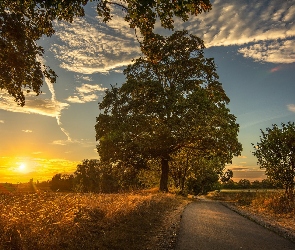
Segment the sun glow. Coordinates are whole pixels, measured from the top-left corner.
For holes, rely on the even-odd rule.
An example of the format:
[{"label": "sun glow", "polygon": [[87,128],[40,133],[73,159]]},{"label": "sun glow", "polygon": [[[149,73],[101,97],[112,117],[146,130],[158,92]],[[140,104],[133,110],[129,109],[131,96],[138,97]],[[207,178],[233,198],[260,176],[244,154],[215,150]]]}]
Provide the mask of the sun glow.
[{"label": "sun glow", "polygon": [[25,172],[26,170],[26,165],[23,163],[21,163],[18,168],[18,171],[21,172]]}]

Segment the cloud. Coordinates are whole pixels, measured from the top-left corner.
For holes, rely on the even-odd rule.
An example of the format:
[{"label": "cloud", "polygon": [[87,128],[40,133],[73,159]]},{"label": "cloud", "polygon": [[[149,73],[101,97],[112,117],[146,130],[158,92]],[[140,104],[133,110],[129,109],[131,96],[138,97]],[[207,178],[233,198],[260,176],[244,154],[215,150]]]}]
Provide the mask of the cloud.
[{"label": "cloud", "polygon": [[238,158],[245,159],[248,157],[246,156],[240,155],[242,156],[238,156]]},{"label": "cloud", "polygon": [[84,103],[84,101],[79,98],[81,97],[75,96],[71,96],[66,99],[68,102],[75,103]]},{"label": "cloud", "polygon": [[37,152],[32,152],[32,154],[36,155],[41,154],[43,153],[39,151]]},{"label": "cloud", "polygon": [[[33,92],[29,93],[25,93],[26,103],[24,107],[21,107],[16,104],[13,97],[9,95],[7,91],[3,90],[0,90],[0,109],[12,112],[16,112],[30,114],[37,114],[46,116],[55,117],[58,123],[62,110],[68,107],[70,104],[60,102],[56,100],[55,92],[53,83],[45,77],[45,82],[51,95],[50,99],[45,97],[45,93],[41,94],[37,98]],[[41,57],[37,57],[37,61],[38,59],[42,65],[45,65],[45,59]]]},{"label": "cloud", "polygon": [[79,144],[79,147],[87,148],[91,147],[91,148],[95,147],[95,143],[91,140],[79,139],[81,140],[56,140],[51,143],[51,144],[56,145],[64,146],[74,144]]},{"label": "cloud", "polygon": [[132,30],[131,30],[126,22],[121,18],[114,15],[114,19],[107,24],[103,24],[98,18],[92,18],[88,16],[84,18],[76,18],[71,24],[64,22],[56,22],[55,28],[56,32],[55,34],[58,39],[58,42],[52,45],[50,49],[54,54],[56,58],[60,61],[60,67],[70,71],[83,74],[104,73],[116,68],[130,64],[130,63],[133,58],[138,56],[140,51],[139,44],[136,40]]},{"label": "cloud", "polygon": [[85,81],[92,81],[92,78],[89,76],[79,75],[75,75],[75,79],[78,81],[82,80]]},{"label": "cloud", "polygon": [[295,104],[290,104],[288,105],[287,106],[288,110],[295,113]]},{"label": "cloud", "polygon": [[[244,55],[244,57],[247,57],[252,58],[256,61],[261,61],[275,63],[291,63],[295,62],[295,52],[294,41],[286,40],[278,42],[279,41],[274,41],[269,44],[268,42],[263,42],[259,44],[255,44],[248,47],[242,48],[237,51]],[[279,70],[279,68],[274,68],[272,72]]]},{"label": "cloud", "polygon": [[245,171],[250,169],[246,167],[233,167],[235,168],[230,168],[231,170],[236,171]]},{"label": "cloud", "polygon": [[107,89],[97,85],[84,84],[80,87],[78,87],[76,88],[79,93],[91,93],[97,91],[104,91]]},{"label": "cloud", "polygon": [[70,142],[71,142],[73,141],[65,140],[67,141],[63,140],[56,140],[52,142],[52,144],[57,145],[65,146],[66,145]]},{"label": "cloud", "polygon": [[83,84],[79,87],[76,87],[76,95],[72,96],[71,96],[68,98],[67,99],[68,102],[75,103],[84,103],[88,102],[97,101],[98,97],[97,92],[101,92],[107,90],[99,85]]},{"label": "cloud", "polygon": [[60,113],[63,109],[67,108],[69,104],[56,101],[57,100],[53,101],[50,99],[45,99],[40,95],[37,97],[27,96],[26,99],[26,103],[24,107],[22,107],[18,106],[14,100],[14,98],[10,96],[7,92],[1,91],[0,94],[0,109],[12,112],[17,112],[21,113],[34,114],[44,115],[46,116],[55,117],[60,114]]},{"label": "cloud", "polygon": [[2,123],[3,125],[4,121],[2,120],[0,120],[0,125]]},{"label": "cloud", "polygon": [[192,33],[200,37],[204,40],[206,47],[239,45],[241,48],[237,51],[246,57],[250,57],[257,61],[262,61],[276,63],[291,63],[295,62],[295,51],[294,47],[295,27],[295,1],[273,1],[263,0],[254,3],[246,1],[223,0],[225,1],[212,1],[213,7],[211,11],[189,19],[189,22],[184,23],[178,19],[176,22],[177,29],[187,29]]},{"label": "cloud", "polygon": [[[287,1],[274,1],[262,0],[257,2],[228,0],[220,1],[212,1],[213,9],[207,13],[192,17],[186,22],[176,18],[175,20],[175,30],[187,29],[191,33],[200,37],[204,40],[206,47],[223,46],[239,46],[237,53],[257,61],[275,63],[291,63],[295,62],[295,49],[294,45],[295,31],[295,0]],[[56,43],[52,44],[50,50],[59,61],[61,67],[67,70],[81,74],[86,74],[116,72],[119,68],[130,64],[132,59],[140,56],[140,48],[134,32],[124,20],[120,9],[113,9],[113,19],[105,25],[97,16],[97,12],[93,11],[96,3],[92,3],[90,12],[83,18],[76,18],[72,23],[60,22],[56,22],[55,27],[56,31],[55,36],[57,39]],[[78,96],[73,96],[68,100],[79,103]],[[155,26],[156,31],[163,32],[158,21]],[[87,75],[83,78],[86,82]]]},{"label": "cloud", "polygon": [[22,132],[28,133],[32,133],[34,131],[30,130],[22,130]]},{"label": "cloud", "polygon": [[278,66],[273,68],[269,71],[272,73],[279,71],[282,69],[282,66]]}]

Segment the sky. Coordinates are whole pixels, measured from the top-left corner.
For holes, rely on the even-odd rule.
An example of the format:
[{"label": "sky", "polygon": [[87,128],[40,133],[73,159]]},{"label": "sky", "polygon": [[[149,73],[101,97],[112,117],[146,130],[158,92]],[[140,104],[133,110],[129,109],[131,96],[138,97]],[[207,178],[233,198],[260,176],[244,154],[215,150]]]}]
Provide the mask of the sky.
[{"label": "sky", "polygon": [[[0,90],[0,182],[27,182],[31,179],[42,181],[50,179],[57,173],[72,173],[83,159],[97,159],[95,132],[94,128],[99,111],[98,104],[102,99],[105,90],[116,83],[120,86],[125,80],[123,69],[135,58],[140,56],[139,45],[133,31],[123,19],[118,8],[111,22],[104,25],[97,16],[94,2],[86,5],[86,15],[82,18],[76,18],[73,23],[55,22],[56,34],[49,38],[45,37],[38,42],[46,51],[42,60],[56,72],[59,77],[55,85],[45,80],[41,95],[36,96],[32,92],[26,96],[26,105],[20,108],[8,94]],[[252,154],[253,148],[251,144],[259,142],[260,131],[277,124],[295,122],[295,0],[262,0],[258,1],[214,0],[212,4],[212,11],[191,18],[186,22],[175,19],[175,30],[187,30],[205,41],[205,56],[214,58],[221,83],[230,99],[229,110],[235,115],[240,126],[239,139],[243,146],[242,156],[232,158],[233,162],[226,168],[233,169],[235,181],[241,179],[260,180],[265,178],[264,172],[257,164],[257,160]],[[154,31],[168,34],[157,23]]]}]

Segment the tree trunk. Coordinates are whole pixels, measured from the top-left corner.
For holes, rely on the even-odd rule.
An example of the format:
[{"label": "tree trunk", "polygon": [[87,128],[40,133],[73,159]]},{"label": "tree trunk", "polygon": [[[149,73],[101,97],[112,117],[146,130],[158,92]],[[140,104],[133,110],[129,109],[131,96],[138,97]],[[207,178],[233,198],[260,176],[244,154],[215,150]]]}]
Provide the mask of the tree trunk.
[{"label": "tree trunk", "polygon": [[160,191],[164,192],[168,192],[168,180],[169,166],[169,162],[167,158],[162,158],[161,163],[161,172],[160,187]]}]

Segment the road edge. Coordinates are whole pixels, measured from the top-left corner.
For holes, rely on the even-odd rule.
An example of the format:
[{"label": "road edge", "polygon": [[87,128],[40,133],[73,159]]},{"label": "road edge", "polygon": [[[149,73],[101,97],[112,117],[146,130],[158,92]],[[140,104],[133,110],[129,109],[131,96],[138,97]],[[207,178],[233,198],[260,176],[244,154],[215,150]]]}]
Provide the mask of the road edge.
[{"label": "road edge", "polygon": [[229,202],[219,201],[219,203],[233,211],[246,218],[256,223],[265,228],[269,229],[269,230],[274,232],[286,239],[291,240],[289,241],[295,242],[295,232],[286,228],[283,227],[274,222],[272,222],[268,219],[262,216],[256,215],[258,214],[251,213],[242,209],[241,209],[234,205]]}]

